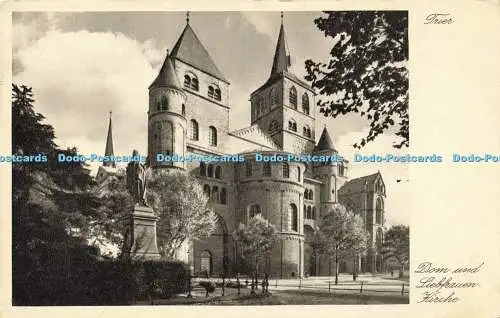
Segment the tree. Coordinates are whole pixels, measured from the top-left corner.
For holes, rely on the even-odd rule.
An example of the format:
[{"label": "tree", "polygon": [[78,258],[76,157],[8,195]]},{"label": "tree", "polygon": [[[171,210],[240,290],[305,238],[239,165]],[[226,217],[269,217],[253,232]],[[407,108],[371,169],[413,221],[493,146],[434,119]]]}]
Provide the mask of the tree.
[{"label": "tree", "polygon": [[402,270],[399,275],[402,276],[403,272],[408,268],[410,251],[409,253],[409,227],[405,225],[395,225],[388,229],[385,234],[384,241],[382,247],[382,254],[385,260],[392,258],[396,259],[401,266]]},{"label": "tree", "polygon": [[96,189],[101,201],[101,205],[99,211],[101,218],[94,220],[91,225],[90,236],[94,244],[111,244],[115,246],[118,251],[122,252],[123,243],[123,234],[125,233],[124,222],[126,216],[130,214],[133,209],[134,204],[133,199],[127,189],[126,180],[126,174],[125,169],[121,168],[114,173],[110,175],[103,181],[103,185]]},{"label": "tree", "polygon": [[13,152],[23,158],[40,154],[46,157],[46,162],[14,162],[12,166],[13,210],[13,253],[29,248],[33,248],[39,244],[49,244],[53,242],[65,242],[64,237],[75,234],[74,229],[83,229],[87,226],[90,219],[96,216],[99,201],[88,191],[94,184],[88,170],[84,164],[79,162],[58,163],[56,159],[58,153],[64,153],[68,155],[77,155],[77,148],[59,149],[54,141],[55,137],[53,126],[42,122],[46,118],[41,114],[34,111],[34,101],[32,87],[12,85],[12,144]]},{"label": "tree", "polygon": [[207,208],[207,198],[200,183],[193,177],[188,174],[181,172],[171,172],[161,169],[153,172],[147,184],[147,193],[146,198],[148,203],[159,217],[157,228],[158,247],[162,256],[168,258],[172,258],[177,250],[189,239],[202,239],[208,237],[215,229],[217,222],[217,215]]},{"label": "tree", "polygon": [[[58,264],[54,266],[59,256],[76,252],[85,257],[86,254],[79,253],[87,246],[85,236],[90,220],[98,216],[99,201],[89,190],[93,185],[92,179],[85,165],[78,162],[58,163],[56,159],[58,153],[77,155],[76,147],[62,150],[54,143],[55,133],[52,126],[44,122],[44,116],[34,110],[34,100],[32,89],[26,86],[12,85],[12,152],[24,161],[12,163],[12,226],[13,304],[35,304],[47,294],[54,291],[46,286],[47,280],[56,280]],[[25,162],[30,156],[45,157],[46,160],[39,162]]]},{"label": "tree", "polygon": [[318,225],[317,238],[321,252],[331,257],[335,257],[335,284],[338,284],[339,261],[348,256],[353,256],[367,249],[368,235],[364,227],[363,221],[359,215],[355,215],[353,212],[349,211],[342,205],[337,205],[328,213],[321,218]]},{"label": "tree", "polygon": [[242,256],[255,271],[258,271],[258,263],[262,256],[270,253],[277,239],[277,235],[275,226],[264,219],[261,215],[257,214],[249,220],[247,226],[240,224],[240,226],[233,234],[235,240],[240,244],[241,248]]},{"label": "tree", "polygon": [[304,63],[307,73],[306,80],[311,81],[313,87],[319,89],[320,98],[317,103],[323,115],[335,118],[341,115],[356,113],[370,121],[370,129],[367,135],[353,146],[358,149],[375,140],[377,136],[390,131],[392,126],[397,125],[392,130],[398,140],[392,145],[396,148],[409,147],[408,72],[406,65],[408,58],[408,13],[404,11],[350,11],[344,12],[328,11],[326,17],[321,17],[314,20],[317,27],[326,36],[336,40],[330,52],[331,57],[325,62],[315,62],[309,59]]}]

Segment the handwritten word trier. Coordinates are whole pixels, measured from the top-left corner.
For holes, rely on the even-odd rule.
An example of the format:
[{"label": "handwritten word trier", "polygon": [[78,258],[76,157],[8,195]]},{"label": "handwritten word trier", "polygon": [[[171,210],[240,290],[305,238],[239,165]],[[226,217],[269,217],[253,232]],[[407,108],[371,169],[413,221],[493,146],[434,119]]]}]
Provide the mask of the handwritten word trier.
[{"label": "handwritten word trier", "polygon": [[454,21],[450,14],[448,13],[445,14],[441,13],[432,13],[434,14],[429,14],[426,18],[424,24],[452,24]]}]

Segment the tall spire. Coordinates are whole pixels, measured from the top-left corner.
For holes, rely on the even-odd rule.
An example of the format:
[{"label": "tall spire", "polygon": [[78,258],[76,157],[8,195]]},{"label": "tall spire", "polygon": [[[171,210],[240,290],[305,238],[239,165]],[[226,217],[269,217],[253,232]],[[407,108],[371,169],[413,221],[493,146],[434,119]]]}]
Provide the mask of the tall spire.
[{"label": "tall spire", "polygon": [[[109,122],[107,138],[105,150],[105,156],[113,156],[114,154],[113,144],[112,129],[112,121],[111,114],[112,116],[112,111],[110,111],[109,114]],[[104,161],[103,166],[116,168],[116,165],[114,161]]]},{"label": "tall spire", "polygon": [[281,12],[281,25],[275,52],[274,57],[273,64],[270,76],[271,78],[281,74],[283,72],[287,72],[291,71],[291,63],[289,51],[287,46],[284,28],[283,21],[283,12]]}]

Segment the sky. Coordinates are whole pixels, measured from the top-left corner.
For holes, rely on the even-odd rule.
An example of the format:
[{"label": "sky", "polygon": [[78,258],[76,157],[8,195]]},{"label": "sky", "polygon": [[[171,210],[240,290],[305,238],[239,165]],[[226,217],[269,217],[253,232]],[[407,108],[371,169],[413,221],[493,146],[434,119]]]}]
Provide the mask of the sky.
[{"label": "sky", "polygon": [[[55,128],[57,144],[61,147],[77,147],[80,153],[104,153],[109,112],[113,112],[113,134],[115,155],[129,155],[135,148],[141,153],[147,152],[147,115],[148,87],[155,78],[168,49],[172,48],[186,24],[186,14],[182,12],[93,12],[89,13],[13,13],[13,82],[33,87],[36,102],[35,109],[46,117],[47,122]],[[190,24],[216,64],[230,82],[230,127],[233,131],[250,125],[250,93],[264,83],[269,76],[280,25],[280,12],[190,12]],[[370,123],[356,115],[348,115],[332,119],[318,115],[316,122],[317,140],[326,124],[337,150],[350,161],[349,177],[353,178],[380,171],[386,185],[386,215],[388,224],[409,224],[408,166],[404,164],[352,164],[354,154],[406,154],[406,150],[398,150],[392,147],[394,136],[384,134],[358,152],[351,146],[367,134]],[[305,75],[304,60],[326,61],[335,39],[325,37],[314,25],[314,19],[321,16],[322,12],[284,12],[284,24],[294,72],[300,79]],[[97,165],[92,165],[94,173]]]}]

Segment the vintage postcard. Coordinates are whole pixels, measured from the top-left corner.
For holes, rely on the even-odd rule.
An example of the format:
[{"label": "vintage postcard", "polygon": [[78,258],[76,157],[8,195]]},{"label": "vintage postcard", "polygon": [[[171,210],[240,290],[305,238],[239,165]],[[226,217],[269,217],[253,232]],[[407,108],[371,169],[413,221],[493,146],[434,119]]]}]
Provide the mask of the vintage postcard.
[{"label": "vintage postcard", "polygon": [[0,9],[2,47],[0,51],[1,117],[0,170],[4,261],[1,266],[2,316],[71,315],[76,317],[161,315],[264,315],[341,317],[500,317],[500,202],[500,134],[500,3],[493,1],[433,2],[371,1],[317,1],[294,2],[262,1],[171,2],[105,1],[96,2],[6,1]]}]

